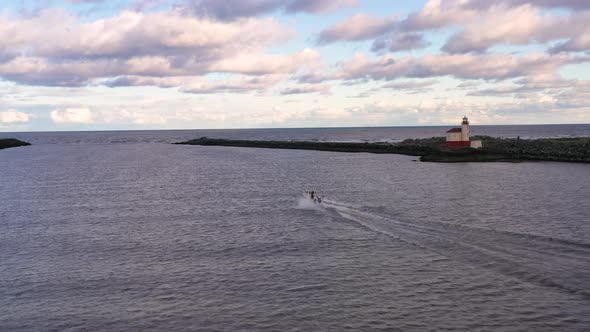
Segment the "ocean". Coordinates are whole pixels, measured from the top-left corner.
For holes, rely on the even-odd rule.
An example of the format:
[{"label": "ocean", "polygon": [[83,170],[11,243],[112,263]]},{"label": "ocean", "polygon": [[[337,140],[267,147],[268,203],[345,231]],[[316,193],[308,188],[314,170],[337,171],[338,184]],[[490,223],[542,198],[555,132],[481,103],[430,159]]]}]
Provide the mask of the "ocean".
[{"label": "ocean", "polygon": [[[398,141],[408,138],[443,136],[446,127],[364,128],[0,133],[0,137],[12,137],[30,141],[33,146],[0,150],[0,331],[581,331],[590,330],[590,167],[586,164],[547,162],[495,163],[422,163],[412,156],[174,145],[170,143],[206,136],[214,138],[337,141]],[[590,136],[590,125],[551,125],[543,126],[473,126],[472,134],[524,138]],[[302,197],[305,190],[315,190],[325,198],[320,206]]]}]

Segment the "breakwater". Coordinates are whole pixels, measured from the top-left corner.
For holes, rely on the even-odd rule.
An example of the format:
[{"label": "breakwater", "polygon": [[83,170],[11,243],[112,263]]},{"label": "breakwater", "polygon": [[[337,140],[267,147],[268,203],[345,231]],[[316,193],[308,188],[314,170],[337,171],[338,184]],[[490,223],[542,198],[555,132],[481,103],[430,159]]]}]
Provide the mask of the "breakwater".
[{"label": "breakwater", "polygon": [[399,154],[419,156],[421,161],[444,162],[471,162],[504,161],[545,160],[551,161],[590,162],[590,138],[586,137],[578,138],[558,138],[529,140],[486,137],[473,137],[482,140],[484,148],[480,149],[462,148],[447,148],[444,137],[437,137],[422,139],[411,139],[396,143],[377,142],[373,143],[339,142],[287,141],[237,140],[220,139],[203,137],[175,144],[261,148],[318,150],[320,151],[380,153]]},{"label": "breakwater", "polygon": [[32,145],[30,143],[18,140],[19,139],[14,139],[8,138],[10,139],[0,139],[0,149],[10,148],[15,147]]}]

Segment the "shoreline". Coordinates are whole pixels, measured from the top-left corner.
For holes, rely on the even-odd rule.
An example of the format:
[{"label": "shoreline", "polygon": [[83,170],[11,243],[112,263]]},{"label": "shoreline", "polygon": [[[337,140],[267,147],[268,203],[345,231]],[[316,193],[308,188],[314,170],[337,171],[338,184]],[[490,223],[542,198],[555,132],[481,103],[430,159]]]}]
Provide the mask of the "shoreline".
[{"label": "shoreline", "polygon": [[545,139],[536,139],[532,140],[496,138],[485,136],[476,136],[472,138],[482,140],[484,148],[480,149],[464,148],[448,148],[444,138],[440,137],[421,139],[410,139],[397,143],[382,143],[322,142],[300,141],[229,140],[203,137],[183,142],[177,142],[172,144],[187,145],[215,146],[307,150],[358,153],[397,154],[419,156],[421,161],[428,162],[509,162],[532,161],[556,161],[590,163],[590,137]]}]

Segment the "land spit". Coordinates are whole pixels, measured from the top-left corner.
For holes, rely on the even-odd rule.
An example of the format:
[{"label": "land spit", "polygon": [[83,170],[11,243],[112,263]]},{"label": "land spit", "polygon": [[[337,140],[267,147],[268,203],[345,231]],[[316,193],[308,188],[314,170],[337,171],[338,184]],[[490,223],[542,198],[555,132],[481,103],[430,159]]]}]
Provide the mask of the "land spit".
[{"label": "land spit", "polygon": [[27,142],[21,141],[17,139],[7,138],[9,139],[0,139],[0,150],[3,149],[9,148],[22,146],[26,146],[31,145],[31,144]]},{"label": "land spit", "polygon": [[194,145],[284,149],[296,149],[341,152],[359,152],[385,154],[399,154],[415,156],[420,156],[420,161],[441,162],[479,162],[502,161],[524,161],[529,160],[579,162],[590,163],[590,137],[564,138],[525,139],[515,138],[495,138],[487,136],[475,136],[474,139],[481,140],[484,147],[480,149],[464,148],[451,148],[446,146],[445,137],[436,137],[421,139],[409,139],[398,143],[382,142],[365,143],[359,142],[329,142],[307,141],[276,141],[254,140],[234,140],[204,137],[174,144]]}]

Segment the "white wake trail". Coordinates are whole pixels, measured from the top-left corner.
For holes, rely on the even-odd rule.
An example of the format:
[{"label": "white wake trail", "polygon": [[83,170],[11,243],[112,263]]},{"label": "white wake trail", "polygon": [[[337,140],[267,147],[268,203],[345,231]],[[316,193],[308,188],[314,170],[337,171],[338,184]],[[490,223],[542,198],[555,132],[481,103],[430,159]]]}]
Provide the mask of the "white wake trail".
[{"label": "white wake trail", "polygon": [[455,225],[446,223],[404,222],[379,214],[374,213],[340,202],[327,200],[323,203],[326,209],[335,211],[342,217],[373,231],[383,234],[392,238],[470,265],[492,270],[503,275],[517,278],[521,280],[559,289],[586,297],[590,297],[590,245],[546,238],[541,236],[505,232],[482,228]]}]

